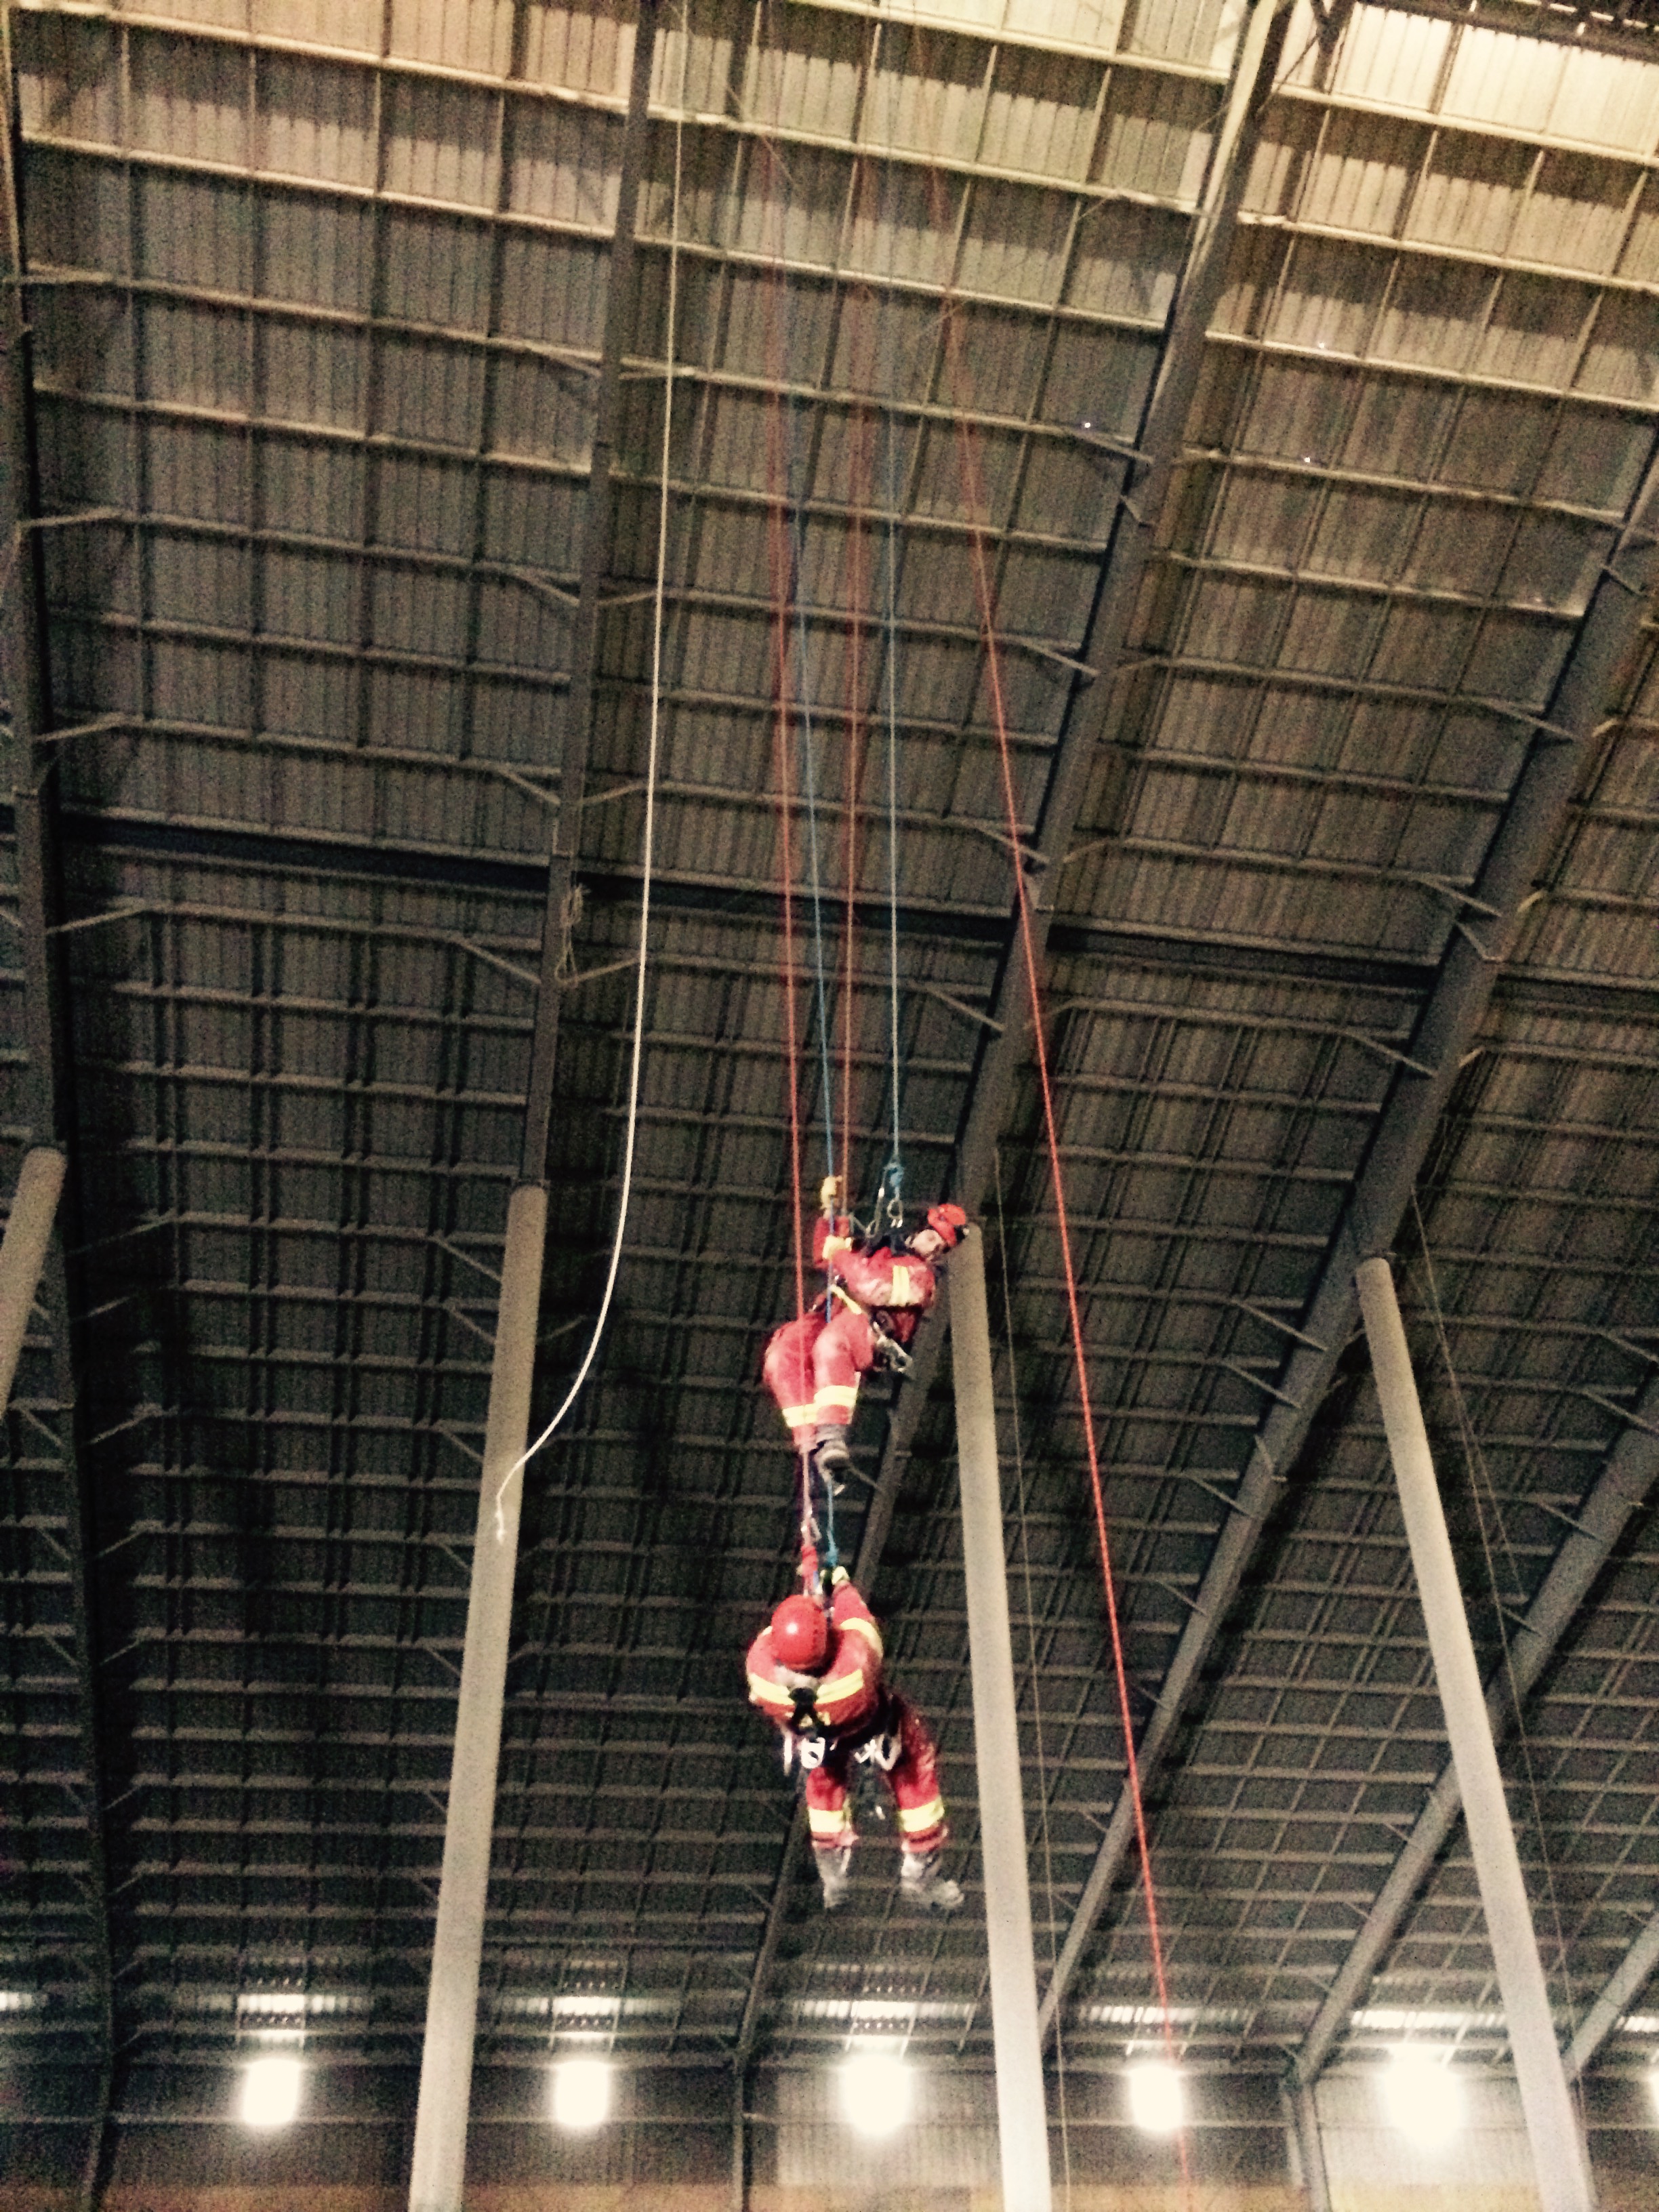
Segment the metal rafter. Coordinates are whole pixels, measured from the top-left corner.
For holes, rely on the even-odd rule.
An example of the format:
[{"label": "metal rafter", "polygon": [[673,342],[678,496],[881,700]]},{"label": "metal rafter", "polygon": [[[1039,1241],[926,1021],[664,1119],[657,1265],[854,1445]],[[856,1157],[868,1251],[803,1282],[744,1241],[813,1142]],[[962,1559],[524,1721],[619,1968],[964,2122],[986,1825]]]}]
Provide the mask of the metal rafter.
[{"label": "metal rafter", "polygon": [[598,639],[614,530],[613,465],[618,429],[624,347],[635,319],[634,270],[639,198],[648,142],[649,100],[659,0],[639,0],[628,109],[623,128],[599,379],[595,393],[591,461],[565,713],[556,833],[549,866],[540,976],[520,1165],[520,1180],[537,1182],[544,1178],[555,1090],[560,1008],[573,939],[572,892],[580,848],[590,745]]},{"label": "metal rafter", "polygon": [[48,740],[54,716],[48,670],[41,538],[32,520],[38,507],[24,237],[15,164],[18,148],[10,7],[0,4],[0,420],[7,444],[0,463],[5,490],[0,599],[0,678],[10,720],[9,749],[23,963],[23,1023],[27,1056],[25,1096],[33,1144],[64,1152],[69,1165],[36,1295],[50,1337],[63,1552],[66,1564],[77,1723],[75,1752],[90,1955],[88,1960],[99,2040],[99,2083],[82,2178],[81,2197],[89,2204],[97,2193],[112,2095],[115,2054],[114,1954],[110,1913],[92,1504],[85,1455],[68,1251],[79,1246],[71,1062],[60,921],[64,894],[58,825],[58,750]]},{"label": "metal rafter", "polygon": [[1567,2078],[1574,2082],[1580,2078],[1659,1965],[1659,1912],[1656,1912],[1642,1929],[1619,1966],[1595,1996],[1572,2039],[1565,2060]]},{"label": "metal rafter", "polygon": [[[1151,1784],[1170,1746],[1271,1515],[1333,1379],[1358,1313],[1352,1270],[1363,1257],[1389,1249],[1468,1050],[1475,1037],[1538,875],[1553,849],[1583,769],[1585,756],[1638,628],[1659,564],[1653,529],[1659,514],[1659,441],[1656,443],[1620,538],[1602,570],[1542,720],[1474,884],[1482,911],[1480,940],[1457,928],[1413,1036],[1409,1063],[1400,1066],[1302,1324],[1307,1342],[1292,1352],[1278,1384],[1279,1395],[1255,1434],[1248,1468],[1138,1750],[1143,1781]],[[1060,2005],[1123,1864],[1133,1837],[1132,1808],[1121,1794],[1070,1927],[1043,2004],[1044,2033],[1052,2031]]]}]

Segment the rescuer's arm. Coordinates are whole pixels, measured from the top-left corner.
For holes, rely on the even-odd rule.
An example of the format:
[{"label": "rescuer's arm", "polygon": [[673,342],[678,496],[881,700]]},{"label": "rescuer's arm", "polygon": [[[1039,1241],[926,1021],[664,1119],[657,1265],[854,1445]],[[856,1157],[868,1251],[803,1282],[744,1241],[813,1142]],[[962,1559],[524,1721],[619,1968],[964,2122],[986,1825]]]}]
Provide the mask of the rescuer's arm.
[{"label": "rescuer's arm", "polygon": [[874,1714],[879,1701],[883,1649],[878,1628],[864,1600],[841,1568],[831,1577],[835,1585],[830,1619],[836,1643],[815,1698],[816,1710],[825,1728],[844,1730],[856,1727]]},{"label": "rescuer's arm", "polygon": [[776,1664],[772,1652],[770,1630],[763,1630],[750,1646],[746,1660],[749,1698],[780,1726],[787,1725],[791,1717],[793,1703],[791,1693],[776,1678]]}]

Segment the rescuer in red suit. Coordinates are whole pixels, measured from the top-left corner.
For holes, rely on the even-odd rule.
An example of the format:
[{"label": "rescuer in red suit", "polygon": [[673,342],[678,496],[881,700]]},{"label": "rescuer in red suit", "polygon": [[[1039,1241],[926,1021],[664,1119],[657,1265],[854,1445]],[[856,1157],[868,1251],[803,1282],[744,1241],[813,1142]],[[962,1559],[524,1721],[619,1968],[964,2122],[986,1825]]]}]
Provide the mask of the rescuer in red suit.
[{"label": "rescuer in red suit", "polygon": [[[962,1904],[961,1887],[939,1873],[939,1855],[949,1833],[938,1777],[935,1747],[925,1723],[903,1694],[883,1680],[883,1648],[879,1627],[843,1568],[836,1567],[830,1577],[832,1595],[828,1607],[809,1594],[792,1595],[781,1602],[746,1655],[749,1695],[783,1733],[786,1771],[794,1758],[805,1770],[805,1793],[812,1844],[826,1911],[836,1909],[847,1895],[855,1835],[849,1796],[856,1765],[872,1765],[884,1774],[895,1802],[902,1847],[901,1886],[907,1901],[928,1911],[951,1912]],[[806,1572],[815,1578],[816,1561],[809,1553]]]},{"label": "rescuer in red suit", "polygon": [[957,1243],[968,1216],[955,1204],[936,1205],[900,1251],[854,1237],[850,1221],[835,1210],[842,1192],[838,1179],[830,1178],[820,1188],[823,1212],[815,1225],[813,1259],[829,1278],[827,1291],[805,1315],[775,1329],[763,1355],[763,1376],[799,1451],[811,1455],[816,1471],[826,1477],[848,1466],[846,1432],[856,1405],[860,1379],[878,1360],[902,1370],[908,1366],[907,1348],[937,1291],[937,1261]]}]

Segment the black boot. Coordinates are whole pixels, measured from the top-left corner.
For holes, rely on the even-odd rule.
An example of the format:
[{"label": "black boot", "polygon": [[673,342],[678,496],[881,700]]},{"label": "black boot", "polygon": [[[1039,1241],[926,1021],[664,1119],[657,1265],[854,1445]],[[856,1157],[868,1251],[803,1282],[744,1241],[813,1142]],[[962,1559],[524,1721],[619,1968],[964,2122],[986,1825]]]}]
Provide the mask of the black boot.
[{"label": "black boot", "polygon": [[851,1468],[851,1457],[847,1445],[845,1427],[826,1424],[816,1430],[811,1451],[814,1471],[838,1495],[843,1486],[843,1480]]}]

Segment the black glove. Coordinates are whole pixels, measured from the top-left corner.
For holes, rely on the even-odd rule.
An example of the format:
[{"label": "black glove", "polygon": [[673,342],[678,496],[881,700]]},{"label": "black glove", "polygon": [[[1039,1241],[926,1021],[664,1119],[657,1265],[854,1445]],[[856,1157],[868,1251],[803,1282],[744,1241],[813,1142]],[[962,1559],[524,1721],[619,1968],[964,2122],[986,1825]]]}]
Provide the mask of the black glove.
[{"label": "black glove", "polygon": [[795,1734],[805,1736],[815,1736],[822,1733],[822,1724],[815,1707],[815,1689],[805,1686],[796,1686],[792,1692],[793,1709],[789,1726]]}]

